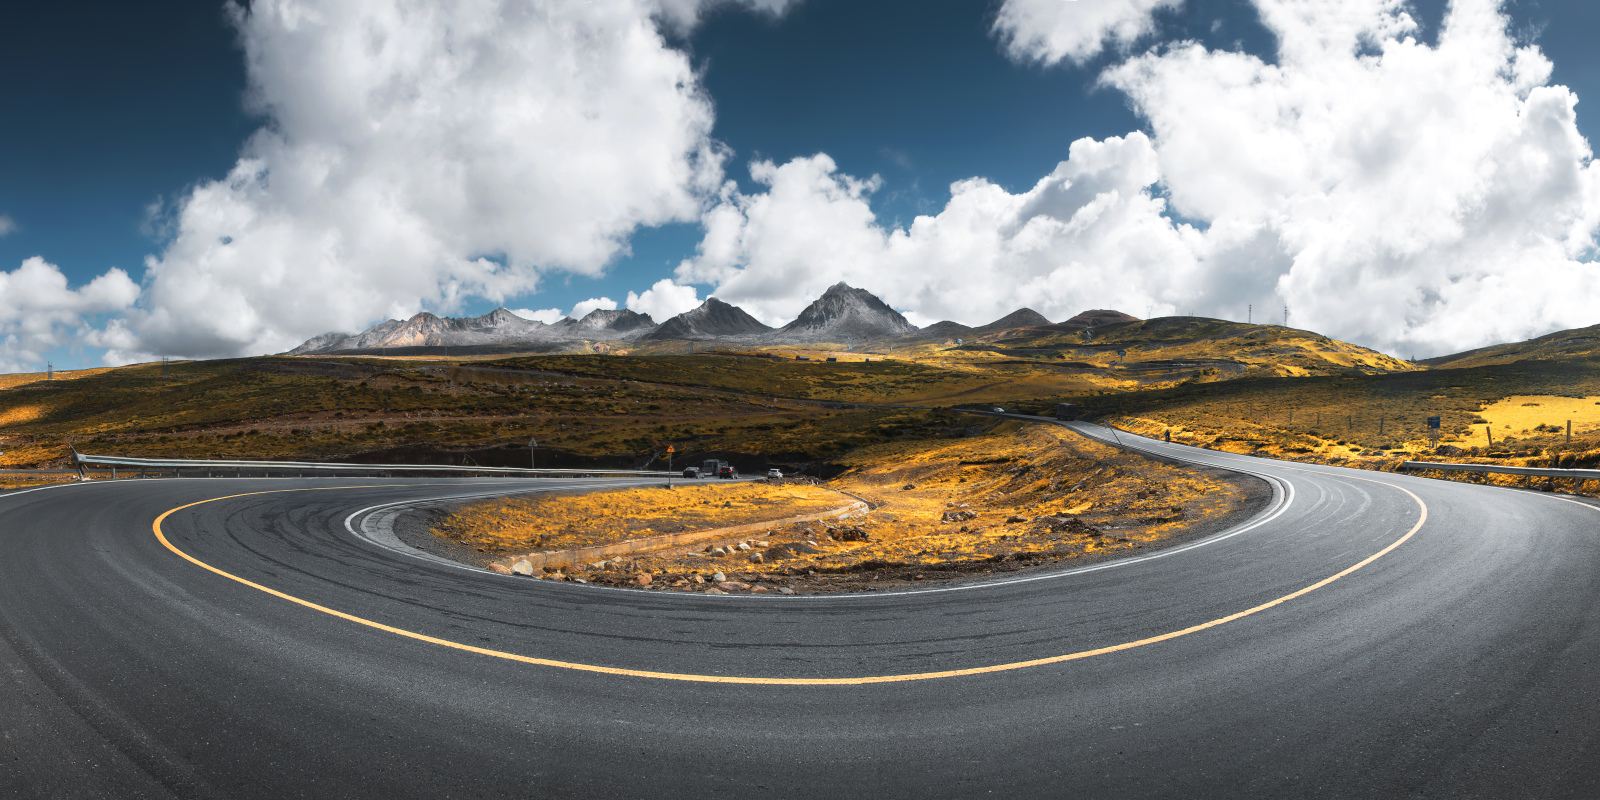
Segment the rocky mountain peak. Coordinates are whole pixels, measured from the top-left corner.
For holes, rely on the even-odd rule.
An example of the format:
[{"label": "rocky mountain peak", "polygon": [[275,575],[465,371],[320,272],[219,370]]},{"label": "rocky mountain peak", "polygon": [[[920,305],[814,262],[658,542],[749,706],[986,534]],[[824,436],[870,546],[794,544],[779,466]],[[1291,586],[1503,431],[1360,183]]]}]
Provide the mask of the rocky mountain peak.
[{"label": "rocky mountain peak", "polygon": [[712,297],[696,308],[678,315],[666,321],[648,336],[652,339],[695,339],[719,337],[735,337],[768,332],[772,329],[738,307]]},{"label": "rocky mountain peak", "polygon": [[778,336],[784,341],[835,341],[848,342],[902,336],[917,329],[903,316],[870,292],[840,282],[828,288],[823,295],[806,307],[795,320],[778,331]]}]

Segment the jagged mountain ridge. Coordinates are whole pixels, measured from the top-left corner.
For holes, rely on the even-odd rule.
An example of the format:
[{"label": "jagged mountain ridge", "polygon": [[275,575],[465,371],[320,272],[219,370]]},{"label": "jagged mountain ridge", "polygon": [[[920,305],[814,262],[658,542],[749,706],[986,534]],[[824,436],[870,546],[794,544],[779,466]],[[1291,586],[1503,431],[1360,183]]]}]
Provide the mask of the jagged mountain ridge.
[{"label": "jagged mountain ridge", "polygon": [[1108,311],[1088,311],[1056,326],[1033,309],[1022,308],[985,325],[974,327],[946,320],[921,330],[871,292],[840,283],[830,287],[787,325],[775,330],[740,308],[713,297],[697,307],[658,324],[647,315],[624,309],[598,309],[579,319],[565,318],[552,324],[526,319],[502,307],[478,317],[453,318],[422,312],[404,320],[387,320],[357,334],[328,333],[309,339],[289,354],[319,354],[457,347],[528,349],[561,352],[588,347],[585,343],[618,342],[649,346],[671,341],[724,340],[753,344],[886,344],[965,339],[991,339],[1059,329],[1079,330],[1134,321],[1129,315]]},{"label": "jagged mountain ridge", "polygon": [[405,320],[386,320],[358,334],[328,333],[317,336],[290,351],[290,355],[369,351],[393,348],[415,348],[529,344],[585,339],[623,339],[655,328],[654,322],[648,316],[629,311],[595,310],[580,320],[565,319],[553,325],[523,318],[504,308],[498,308],[482,316],[463,318],[440,317],[428,312],[421,312]]},{"label": "jagged mountain ridge", "polygon": [[740,337],[766,333],[774,330],[739,308],[711,296],[700,306],[671,318],[643,337],[652,340],[693,340],[726,337]]}]

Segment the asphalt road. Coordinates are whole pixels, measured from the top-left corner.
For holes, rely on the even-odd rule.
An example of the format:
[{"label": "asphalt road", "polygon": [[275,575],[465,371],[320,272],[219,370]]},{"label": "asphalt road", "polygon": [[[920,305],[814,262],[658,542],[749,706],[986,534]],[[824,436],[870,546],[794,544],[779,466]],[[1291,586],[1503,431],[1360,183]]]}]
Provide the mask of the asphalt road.
[{"label": "asphalt road", "polygon": [[[352,536],[344,524],[352,512],[382,503],[485,491],[482,480],[178,480],[103,482],[0,496],[0,796],[7,797],[1005,797],[1600,797],[1600,509],[1550,495],[1247,458],[1140,440],[1136,444],[1174,456],[1250,471],[1274,482],[1277,497],[1262,516],[1240,528],[1150,557],[1006,581],[893,594],[813,598],[684,596],[527,581],[424,562]],[[178,505],[264,490],[170,512],[156,535],[151,522]]]}]

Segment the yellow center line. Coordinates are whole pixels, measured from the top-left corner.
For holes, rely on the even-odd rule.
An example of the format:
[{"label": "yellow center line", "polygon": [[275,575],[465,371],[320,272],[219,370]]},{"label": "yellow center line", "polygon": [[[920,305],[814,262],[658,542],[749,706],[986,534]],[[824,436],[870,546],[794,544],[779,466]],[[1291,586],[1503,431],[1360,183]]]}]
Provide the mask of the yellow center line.
[{"label": "yellow center line", "polygon": [[1295,591],[1232,614],[1159,635],[1091,649],[1026,660],[966,668],[911,673],[825,678],[714,675],[626,668],[542,658],[472,645],[400,628],[313,602],[235,575],[199,559],[173,545],[163,531],[163,522],[174,514],[204,504],[245,497],[288,492],[362,488],[387,488],[379,486],[349,486],[285,489],[240,493],[193,502],[166,510],[153,521],[152,530],[158,541],[172,553],[207,571],[256,590],[318,612],[379,631],[441,647],[531,665],[616,676],[688,682],[785,686],[848,686],[921,681],[998,673],[1069,662],[1140,648],[1184,637],[1258,614],[1317,591],[1364,568],[1398,548],[1418,533],[1428,519],[1428,507],[1414,492],[1394,484],[1365,478],[1356,478],[1394,488],[1410,496],[1421,511],[1415,524],[1403,535],[1375,553],[1338,572]]}]

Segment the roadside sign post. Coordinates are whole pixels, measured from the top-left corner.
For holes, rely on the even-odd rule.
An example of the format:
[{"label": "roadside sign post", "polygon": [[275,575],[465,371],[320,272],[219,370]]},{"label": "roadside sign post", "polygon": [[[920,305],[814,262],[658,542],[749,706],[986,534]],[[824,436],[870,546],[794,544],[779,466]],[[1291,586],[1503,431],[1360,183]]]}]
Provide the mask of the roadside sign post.
[{"label": "roadside sign post", "polygon": [[668,472],[666,485],[668,489],[672,488],[672,468],[673,456],[675,452],[675,447],[671,445],[667,445],[666,452],[668,459]]},{"label": "roadside sign post", "polygon": [[1426,421],[1429,432],[1430,442],[1430,446],[1435,448],[1437,447],[1439,432],[1441,428],[1441,416],[1429,416]]}]

